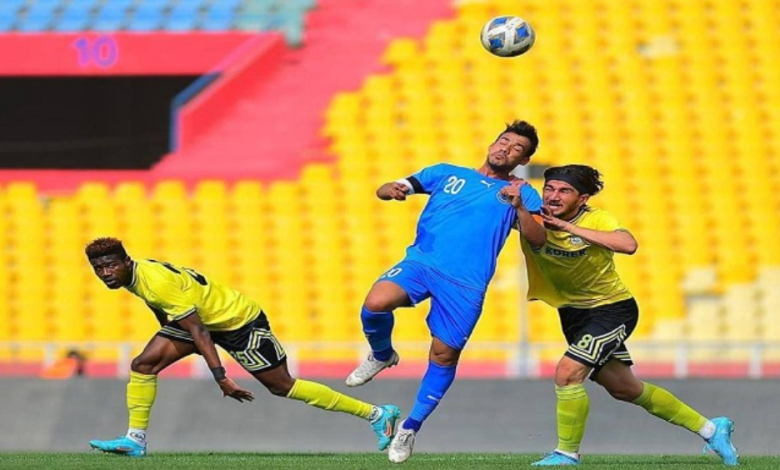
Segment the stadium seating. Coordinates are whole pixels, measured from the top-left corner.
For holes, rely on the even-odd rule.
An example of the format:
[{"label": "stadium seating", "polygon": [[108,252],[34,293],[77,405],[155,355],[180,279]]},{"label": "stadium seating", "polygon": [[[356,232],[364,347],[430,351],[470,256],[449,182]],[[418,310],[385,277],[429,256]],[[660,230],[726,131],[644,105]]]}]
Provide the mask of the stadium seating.
[{"label": "stadium seating", "polygon": [[[771,117],[777,115],[778,95],[777,65],[770,62],[772,40],[777,40],[778,4],[770,2],[744,2],[744,9],[707,1],[598,2],[598,8],[584,1],[523,2],[523,15],[535,26],[540,39],[528,56],[512,61],[502,61],[485,54],[466,32],[476,30],[489,16],[518,10],[507,1],[459,2],[456,20],[434,23],[423,41],[399,40],[390,45],[382,59],[394,72],[367,78],[360,92],[340,94],[332,101],[324,131],[345,168],[372,154],[370,172],[389,179],[407,173],[410,160],[418,167],[441,160],[434,146],[437,139],[447,138],[447,161],[471,165],[504,122],[520,116],[539,125],[543,147],[533,162],[542,165],[589,162],[603,171],[608,189],[593,202],[614,212],[641,239],[638,255],[617,260],[622,274],[641,301],[643,317],[636,337],[661,339],[672,330],[682,332],[685,339],[757,339],[766,335],[760,302],[748,302],[752,291],[761,300],[765,287],[755,286],[759,270],[779,266],[778,244],[771,239],[780,218],[778,134]],[[716,302],[692,305],[682,284],[689,272],[712,266],[716,278],[708,287]],[[531,303],[530,337],[538,342],[560,338],[555,315],[542,305]],[[747,32],[734,43],[727,37],[735,22]],[[485,317],[494,314],[489,302]],[[402,163],[395,155],[409,156]],[[727,61],[731,66],[713,66]]]},{"label": "stadium seating", "polygon": [[121,31],[145,32],[160,31],[223,31],[234,30],[251,31],[278,30],[284,33],[290,45],[302,44],[305,13],[316,6],[315,0],[3,0],[0,4],[0,31],[36,32]]},{"label": "stadium seating", "polygon": [[[442,160],[476,166],[505,122],[517,117],[536,123],[543,143],[532,162],[542,166],[579,162],[590,163],[604,172],[607,189],[592,202],[615,213],[641,242],[637,255],[617,258],[620,272],[640,301],[643,316],[635,339],[711,341],[780,341],[780,328],[771,315],[780,308],[780,122],[780,64],[772,58],[780,38],[780,2],[753,0],[739,3],[698,0],[577,1],[524,0],[523,13],[535,26],[540,40],[524,58],[508,61],[490,57],[473,38],[473,32],[491,15],[515,10],[514,0],[458,2],[455,18],[433,24],[423,40],[401,39],[390,44],[381,59],[390,71],[367,77],[360,90],[336,94],[326,114],[323,129],[336,163],[309,165],[298,180],[271,183],[203,181],[189,190],[180,181],[162,181],[148,188],[130,181],[113,187],[99,183],[86,184],[74,195],[40,199],[33,185],[17,182],[0,189],[0,269],[0,340],[145,340],[154,329],[154,319],[127,293],[109,292],[94,278],[81,252],[91,237],[113,233],[126,240],[130,253],[192,266],[249,294],[263,304],[280,339],[293,344],[327,341],[360,342],[358,309],[373,280],[402,257],[425,198],[412,198],[404,204],[378,202],[372,195],[377,185]],[[2,0],[0,26],[22,30],[64,28],[70,11],[91,11],[89,27],[112,29],[280,28],[287,20],[280,8],[301,12],[313,7],[313,1],[244,0],[221,3],[203,0],[80,2]],[[556,314],[537,302],[529,305],[525,332],[516,315],[523,304],[518,279],[523,264],[514,235],[503,252],[474,342],[514,343],[527,334],[534,344],[561,340]],[[398,342],[428,341],[422,308],[398,313]],[[352,351],[310,352],[309,357],[342,360]],[[697,355],[699,359],[725,358],[715,350]],[[22,12],[10,24],[3,12]],[[725,357],[745,360],[745,351]]]}]

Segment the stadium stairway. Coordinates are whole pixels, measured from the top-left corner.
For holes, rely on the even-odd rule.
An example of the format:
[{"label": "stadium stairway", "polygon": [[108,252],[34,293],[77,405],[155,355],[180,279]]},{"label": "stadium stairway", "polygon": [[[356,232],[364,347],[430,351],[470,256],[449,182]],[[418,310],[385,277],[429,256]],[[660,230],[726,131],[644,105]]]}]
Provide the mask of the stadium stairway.
[{"label": "stadium stairway", "polygon": [[291,179],[297,177],[305,163],[330,160],[323,151],[325,142],[318,136],[330,98],[337,92],[358,88],[364,76],[385,69],[379,59],[384,48],[394,39],[400,37],[421,37],[434,19],[446,18],[453,13],[450,0],[434,0],[423,2],[408,0],[393,1],[391,8],[386,0],[322,0],[307,14],[303,49],[289,48],[284,52],[279,67],[250,78],[252,82],[208,129],[202,130],[192,139],[181,142],[179,149],[166,156],[150,171],[102,171],[0,170],[0,182],[31,181],[43,193],[58,194],[73,192],[84,182],[103,181],[113,185],[126,180],[141,181],[149,185],[164,179],[183,180],[191,189],[200,179],[211,178],[233,181],[249,178],[267,181],[283,178]]},{"label": "stadium stairway", "polygon": [[[185,145],[183,150],[167,157],[154,170],[160,177],[197,178],[204,176],[229,180],[250,177],[265,180],[297,177],[306,162],[330,160],[323,150],[325,144],[317,135],[324,122],[324,113],[333,94],[340,91],[358,88],[364,76],[384,69],[378,58],[389,42],[398,37],[415,37],[423,35],[432,20],[448,16],[452,12],[448,0],[425,1],[396,0],[390,9],[383,0],[324,0],[308,15],[303,48],[290,50],[283,59],[281,67],[249,89],[233,109],[206,134]],[[213,163],[219,158],[219,166]]]}]

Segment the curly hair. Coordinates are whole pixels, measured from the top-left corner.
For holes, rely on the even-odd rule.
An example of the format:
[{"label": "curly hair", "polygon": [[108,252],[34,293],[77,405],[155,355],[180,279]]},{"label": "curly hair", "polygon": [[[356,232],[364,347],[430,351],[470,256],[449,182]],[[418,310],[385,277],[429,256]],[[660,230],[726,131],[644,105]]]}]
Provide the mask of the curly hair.
[{"label": "curly hair", "polygon": [[525,157],[531,157],[535,152],[539,144],[539,138],[535,127],[526,121],[522,120],[514,120],[511,124],[507,124],[505,130],[497,137],[500,138],[505,133],[509,132],[528,138],[530,142],[530,147],[527,149]]},{"label": "curly hair", "polygon": [[118,239],[110,237],[102,237],[94,240],[85,247],[85,252],[89,260],[109,255],[116,255],[124,259],[128,256],[126,251],[121,241]]},{"label": "curly hair", "polygon": [[595,195],[603,189],[604,185],[599,171],[592,167],[585,165],[572,164],[568,165],[548,168],[544,173],[544,180],[558,180],[566,182],[570,184],[582,194],[586,194],[591,196]]}]

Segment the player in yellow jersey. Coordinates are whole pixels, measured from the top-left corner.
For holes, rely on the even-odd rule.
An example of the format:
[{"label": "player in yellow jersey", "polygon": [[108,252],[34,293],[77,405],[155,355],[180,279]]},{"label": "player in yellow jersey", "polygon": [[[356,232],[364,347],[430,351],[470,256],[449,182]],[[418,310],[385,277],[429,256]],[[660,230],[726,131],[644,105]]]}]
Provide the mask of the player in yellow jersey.
[{"label": "player in yellow jersey", "polygon": [[533,466],[577,465],[581,462],[579,452],[589,410],[589,400],[583,383],[587,377],[604,387],[613,398],[641,406],[653,415],[698,434],[706,441],[707,448],[717,453],[726,465],[736,465],[738,457],[731,441],[733,422],[727,417],[708,419],[681,401],[665,389],[637,379],[631,369],[632,362],[625,343],[638,323],[638,305],[616,271],[613,257],[614,253],[633,254],[638,248],[638,242],[610,213],[587,205],[589,199],[603,188],[600,172],[583,164],[548,168],[544,174],[542,218],[546,229],[546,243],[540,248],[533,248],[522,238],[522,244],[528,264],[529,299],[543,301],[558,309],[563,332],[569,347],[559,362],[555,372],[555,387],[557,398],[558,447]]},{"label": "player in yellow jersey", "polygon": [[241,402],[254,400],[254,395],[227,377],[215,345],[221,346],[246,370],[264,385],[272,394],[301,401],[319,408],[346,413],[368,420],[379,441],[378,448],[383,451],[392,440],[400,410],[394,405],[376,406],[337,392],[321,384],[291,377],[287,367],[285,351],[271,332],[268,320],[258,304],[236,291],[218,283],[193,270],[154,260],[132,260],[120,241],[114,238],[99,238],[89,244],[85,251],[96,275],[111,289],[124,288],[142,299],[157,317],[161,327],[139,356],[133,359],[127,391],[127,403],[129,414],[129,429],[125,436],[106,441],[90,440],[91,447],[106,452],[141,457],[146,455],[146,432],[151,409],[155,400],[158,374],[173,363],[194,353],[202,355],[224,395]]}]

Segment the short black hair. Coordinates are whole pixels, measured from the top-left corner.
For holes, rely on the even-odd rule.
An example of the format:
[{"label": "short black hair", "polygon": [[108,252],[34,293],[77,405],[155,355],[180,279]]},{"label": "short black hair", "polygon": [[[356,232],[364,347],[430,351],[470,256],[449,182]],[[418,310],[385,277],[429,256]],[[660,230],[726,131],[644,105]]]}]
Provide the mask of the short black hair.
[{"label": "short black hair", "polygon": [[110,255],[116,255],[123,259],[128,257],[127,253],[121,241],[118,239],[110,237],[102,237],[94,240],[85,247],[85,252],[89,260]]},{"label": "short black hair", "polygon": [[539,144],[539,138],[535,127],[526,121],[522,120],[514,120],[511,124],[507,124],[505,130],[501,132],[497,138],[497,140],[505,133],[510,132],[528,138],[531,145],[527,150],[525,156],[530,158],[535,152]]},{"label": "short black hair", "polygon": [[587,165],[572,164],[561,166],[548,168],[544,173],[545,181],[550,180],[560,180],[569,183],[582,194],[595,195],[603,189],[604,185],[600,172],[596,169]]}]

